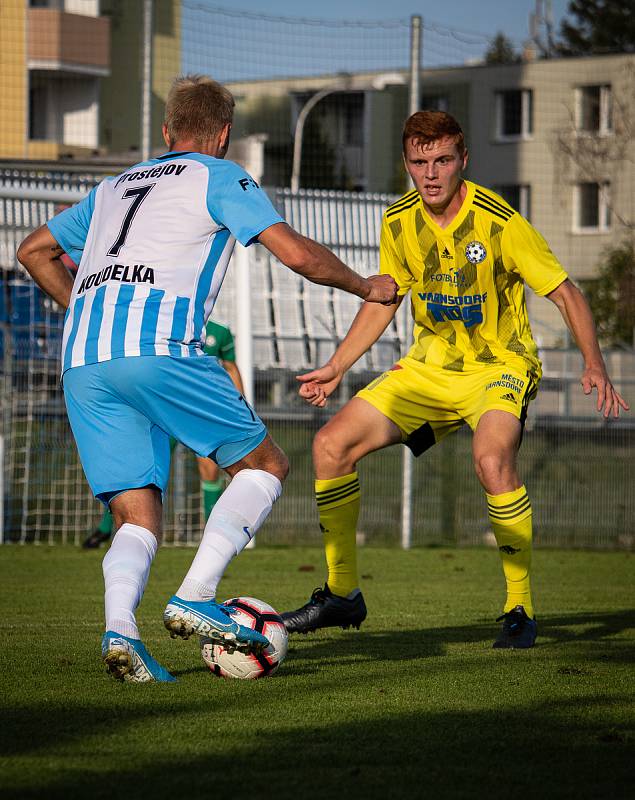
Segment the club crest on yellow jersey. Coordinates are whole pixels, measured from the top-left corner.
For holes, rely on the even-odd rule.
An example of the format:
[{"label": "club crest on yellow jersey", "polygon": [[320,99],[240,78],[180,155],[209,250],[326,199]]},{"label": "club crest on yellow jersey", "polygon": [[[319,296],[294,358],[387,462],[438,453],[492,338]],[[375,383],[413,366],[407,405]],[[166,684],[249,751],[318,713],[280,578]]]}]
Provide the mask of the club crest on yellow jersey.
[{"label": "club crest on yellow jersey", "polygon": [[487,256],[487,251],[485,247],[481,242],[475,240],[466,245],[465,252],[466,257],[469,262],[476,265],[482,263]]}]

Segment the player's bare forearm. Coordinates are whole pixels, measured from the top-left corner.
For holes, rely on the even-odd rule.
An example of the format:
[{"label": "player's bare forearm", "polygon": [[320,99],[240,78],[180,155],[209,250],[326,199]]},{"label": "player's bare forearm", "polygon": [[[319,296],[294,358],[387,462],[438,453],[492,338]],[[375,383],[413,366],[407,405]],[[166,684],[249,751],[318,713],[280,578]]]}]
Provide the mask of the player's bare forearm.
[{"label": "player's bare forearm", "polygon": [[380,337],[393,319],[401,302],[400,296],[395,303],[389,306],[365,302],[361,307],[353,321],[348,332],[329,361],[336,364],[338,369],[344,374]]},{"label": "player's bare forearm", "polygon": [[605,369],[604,360],[599,345],[595,325],[590,308],[581,291],[570,280],[566,280],[547,297],[556,304],[575,340],[582,354],[586,368],[600,366]]},{"label": "player's bare forearm", "polygon": [[73,285],[73,279],[59,257],[64,252],[46,226],[42,226],[27,237],[18,248],[17,255],[18,259],[41,289],[63,308],[67,308],[69,304]]},{"label": "player's bare forearm", "polygon": [[328,398],[336,389],[345,373],[372,345],[381,335],[395,315],[401,298],[397,302],[389,307],[372,303],[364,303],[355,318],[346,336],[333,355],[325,365],[313,371],[296,377],[301,383],[299,394],[308,403],[316,407],[325,407]]},{"label": "player's bare forearm", "polygon": [[598,391],[597,410],[603,412],[606,418],[612,413],[616,418],[619,414],[619,409],[629,410],[629,406],[614,388],[609,378],[599,344],[595,324],[590,307],[583,294],[568,278],[556,289],[547,296],[559,309],[581,352],[584,362],[584,370],[581,381],[585,394],[590,394],[594,386]]},{"label": "player's bare forearm", "polygon": [[346,291],[370,302],[385,303],[393,303],[396,293],[396,285],[390,276],[373,276],[365,278],[347,266],[327,248],[312,240],[299,234],[283,222],[269,227],[259,235],[259,241],[287,267],[314,283],[329,286]]}]

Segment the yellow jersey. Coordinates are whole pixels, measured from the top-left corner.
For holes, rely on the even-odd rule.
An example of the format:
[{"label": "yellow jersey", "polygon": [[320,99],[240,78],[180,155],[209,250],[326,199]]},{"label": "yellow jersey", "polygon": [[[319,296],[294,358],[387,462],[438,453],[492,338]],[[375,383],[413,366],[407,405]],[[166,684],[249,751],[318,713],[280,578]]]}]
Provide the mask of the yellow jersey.
[{"label": "yellow jersey", "polygon": [[540,234],[496,193],[466,180],[467,192],[458,214],[446,228],[439,227],[427,214],[417,190],[409,192],[387,209],[383,216],[380,247],[380,271],[393,276],[403,297],[410,289],[412,314],[414,319],[414,344],[408,355],[420,362],[432,364],[457,373],[472,370],[480,366],[523,362],[529,373],[539,380],[541,368],[527,313],[524,290],[525,281],[538,295],[547,295],[568,277]]}]

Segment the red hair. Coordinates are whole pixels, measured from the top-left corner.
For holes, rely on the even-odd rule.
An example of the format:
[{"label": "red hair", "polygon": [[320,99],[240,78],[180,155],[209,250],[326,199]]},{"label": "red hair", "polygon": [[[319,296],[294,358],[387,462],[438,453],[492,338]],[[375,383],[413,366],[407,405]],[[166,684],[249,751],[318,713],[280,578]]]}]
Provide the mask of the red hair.
[{"label": "red hair", "polygon": [[404,153],[407,141],[412,139],[415,146],[422,146],[447,137],[453,139],[461,156],[465,154],[466,148],[463,131],[456,119],[446,112],[429,110],[431,111],[419,111],[410,116],[406,121],[404,125],[402,141]]}]

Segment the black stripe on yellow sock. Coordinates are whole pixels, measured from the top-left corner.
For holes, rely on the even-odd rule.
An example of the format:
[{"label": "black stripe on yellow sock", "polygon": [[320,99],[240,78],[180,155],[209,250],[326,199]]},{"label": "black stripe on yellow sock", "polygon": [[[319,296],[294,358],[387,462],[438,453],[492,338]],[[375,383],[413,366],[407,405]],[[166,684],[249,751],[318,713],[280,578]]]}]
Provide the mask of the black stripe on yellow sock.
[{"label": "black stripe on yellow sock", "polygon": [[319,509],[325,508],[330,505],[337,502],[350,497],[359,496],[360,492],[359,488],[353,488],[348,491],[335,497],[331,498],[327,500],[317,500],[317,505]]},{"label": "black stripe on yellow sock", "polygon": [[526,492],[518,498],[509,503],[501,505],[495,504],[488,500],[488,508],[498,511],[502,511],[511,510],[516,506],[524,502],[528,497]]},{"label": "black stripe on yellow sock", "polygon": [[507,515],[498,515],[490,513],[489,517],[492,522],[498,521],[499,522],[509,522],[514,520],[526,514],[531,511],[531,506],[529,503],[526,507],[513,514]]},{"label": "black stripe on yellow sock", "polygon": [[512,503],[501,506],[495,505],[488,502],[488,509],[495,512],[504,513],[513,512],[517,508],[529,500],[528,495],[524,494],[522,497]]},{"label": "black stripe on yellow sock", "polygon": [[335,488],[316,492],[316,500],[321,501],[328,500],[338,495],[343,491],[353,488],[359,489],[359,480],[356,478],[351,481]]},{"label": "black stripe on yellow sock", "polygon": [[526,498],[526,502],[513,510],[504,512],[500,512],[490,507],[489,510],[489,514],[490,518],[498,520],[507,520],[512,519],[522,514],[531,509],[530,499]]}]

